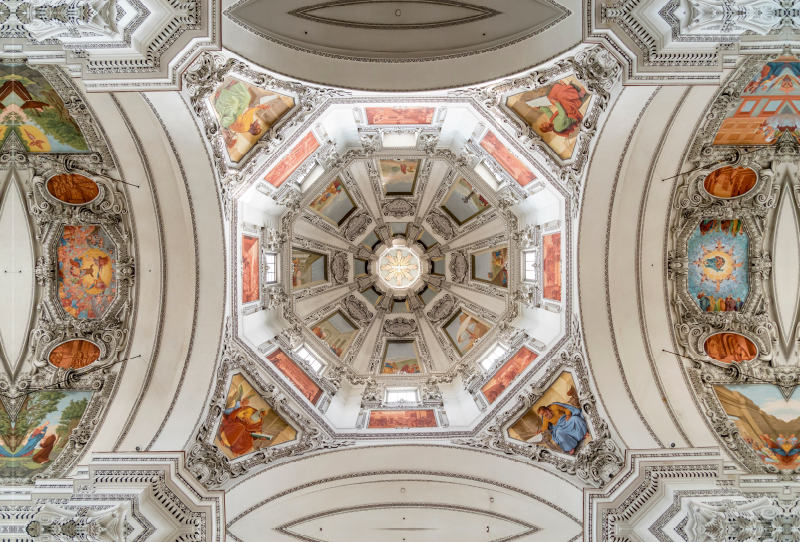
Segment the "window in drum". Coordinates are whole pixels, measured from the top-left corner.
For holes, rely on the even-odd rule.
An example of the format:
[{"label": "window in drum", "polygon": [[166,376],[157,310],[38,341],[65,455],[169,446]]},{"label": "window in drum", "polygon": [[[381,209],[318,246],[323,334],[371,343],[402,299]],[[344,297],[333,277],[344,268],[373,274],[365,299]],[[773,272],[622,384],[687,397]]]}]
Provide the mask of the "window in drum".
[{"label": "window in drum", "polygon": [[264,255],[265,261],[265,283],[277,283],[277,254],[273,253],[268,253]]},{"label": "window in drum", "polygon": [[536,251],[527,251],[523,252],[524,270],[524,280],[530,282],[536,281]]},{"label": "window in drum", "polygon": [[483,368],[488,371],[491,366],[495,363],[495,361],[504,355],[506,351],[506,349],[498,345],[481,363]]},{"label": "window in drum", "polygon": [[417,391],[416,389],[387,389],[386,394],[386,403],[396,403],[402,401],[410,403],[414,403],[418,402]]},{"label": "window in drum", "polygon": [[319,373],[323,367],[323,364],[303,346],[297,352],[298,357],[304,359],[312,368],[316,373]]}]

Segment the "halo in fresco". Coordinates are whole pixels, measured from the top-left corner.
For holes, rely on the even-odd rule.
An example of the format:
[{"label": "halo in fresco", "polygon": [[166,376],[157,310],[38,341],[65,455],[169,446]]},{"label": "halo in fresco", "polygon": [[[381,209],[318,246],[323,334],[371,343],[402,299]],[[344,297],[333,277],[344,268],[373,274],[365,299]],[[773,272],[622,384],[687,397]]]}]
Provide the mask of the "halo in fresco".
[{"label": "halo in fresco", "polygon": [[62,306],[66,312],[76,318],[101,318],[113,301],[117,293],[117,283],[115,278],[116,260],[116,248],[112,240],[101,226],[90,225],[84,226],[72,226],[66,225],[64,229],[58,245],[58,295]]},{"label": "halo in fresco", "polygon": [[748,271],[748,252],[749,240],[741,220],[702,220],[688,240],[688,253],[689,263],[688,286],[691,296],[700,309],[705,312],[738,311],[742,310],[749,292]]}]

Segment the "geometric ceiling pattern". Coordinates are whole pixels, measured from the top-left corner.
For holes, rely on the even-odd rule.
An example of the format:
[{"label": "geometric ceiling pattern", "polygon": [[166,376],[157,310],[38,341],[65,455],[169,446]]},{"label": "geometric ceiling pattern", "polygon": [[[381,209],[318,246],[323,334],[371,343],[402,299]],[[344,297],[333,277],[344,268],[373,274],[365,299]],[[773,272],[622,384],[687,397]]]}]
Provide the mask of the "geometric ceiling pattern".
[{"label": "geometric ceiling pattern", "polygon": [[800,468],[800,176],[800,70],[795,6],[774,3],[717,5],[668,1],[334,2],[164,2],[160,0],[21,3],[0,1],[0,282],[6,303],[0,314],[0,480],[13,497],[6,520],[11,532],[41,536],[115,540],[161,538],[260,540],[441,540],[445,531],[465,540],[658,540],[787,539],[795,532]]}]

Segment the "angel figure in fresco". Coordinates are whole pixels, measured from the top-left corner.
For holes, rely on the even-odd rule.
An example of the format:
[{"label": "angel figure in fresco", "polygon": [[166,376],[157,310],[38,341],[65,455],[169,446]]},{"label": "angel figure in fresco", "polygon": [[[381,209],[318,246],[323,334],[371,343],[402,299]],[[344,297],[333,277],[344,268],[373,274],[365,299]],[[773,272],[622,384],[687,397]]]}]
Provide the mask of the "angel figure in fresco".
[{"label": "angel figure in fresco", "polygon": [[580,111],[582,100],[586,94],[586,90],[576,83],[568,83],[561,81],[554,84],[547,97],[556,110],[554,114],[549,107],[540,106],[539,110],[550,117],[549,121],[542,122],[539,127],[542,133],[552,132],[564,136],[571,134],[579,126],[583,119],[583,115]]},{"label": "angel figure in fresco", "polygon": [[537,410],[537,414],[542,417],[543,423],[537,435],[544,431],[549,431],[553,440],[564,452],[574,455],[576,448],[583,439],[589,437],[588,428],[580,408],[564,403],[555,402],[547,406],[540,406]]},{"label": "angel figure in fresco", "polygon": [[272,436],[260,434],[262,427],[262,418],[266,410],[257,410],[248,404],[252,395],[243,398],[243,388],[240,384],[234,405],[223,410],[223,416],[220,428],[220,439],[224,445],[228,447],[236,457],[240,456],[254,450],[257,443],[271,440]]}]

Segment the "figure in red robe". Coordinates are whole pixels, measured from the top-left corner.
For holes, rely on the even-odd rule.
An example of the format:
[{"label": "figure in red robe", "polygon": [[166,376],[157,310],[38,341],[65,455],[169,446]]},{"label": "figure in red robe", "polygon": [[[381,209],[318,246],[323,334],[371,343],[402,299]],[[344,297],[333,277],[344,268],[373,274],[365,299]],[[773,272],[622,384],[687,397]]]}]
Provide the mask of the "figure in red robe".
[{"label": "figure in red robe", "polygon": [[573,132],[580,124],[583,119],[583,115],[580,110],[586,91],[579,85],[573,83],[557,82],[553,86],[548,95],[549,101],[556,107],[556,111],[552,113],[549,107],[540,107],[540,111],[550,116],[549,120],[540,124],[540,129],[542,133],[554,132],[565,137]]}]

